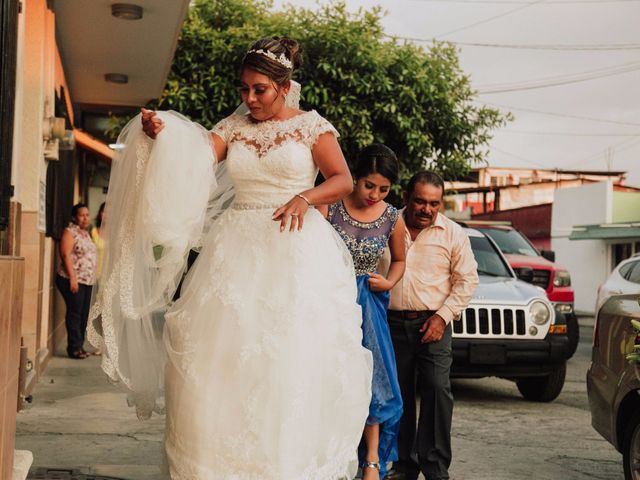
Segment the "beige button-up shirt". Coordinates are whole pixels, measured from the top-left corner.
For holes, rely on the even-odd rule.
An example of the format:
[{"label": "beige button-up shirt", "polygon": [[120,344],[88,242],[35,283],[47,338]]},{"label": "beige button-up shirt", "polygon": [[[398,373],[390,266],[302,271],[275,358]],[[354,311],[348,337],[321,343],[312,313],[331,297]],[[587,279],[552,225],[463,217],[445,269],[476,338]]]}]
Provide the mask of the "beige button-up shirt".
[{"label": "beige button-up shirt", "polygon": [[[406,259],[406,269],[404,275],[391,291],[389,310],[435,310],[448,324],[454,319],[458,319],[470,301],[478,283],[477,265],[470,244],[468,236],[460,226],[440,213],[438,213],[432,226],[421,231],[414,241],[405,226],[405,235],[407,252]],[[381,267],[381,272],[388,269],[389,255],[385,255]]]}]

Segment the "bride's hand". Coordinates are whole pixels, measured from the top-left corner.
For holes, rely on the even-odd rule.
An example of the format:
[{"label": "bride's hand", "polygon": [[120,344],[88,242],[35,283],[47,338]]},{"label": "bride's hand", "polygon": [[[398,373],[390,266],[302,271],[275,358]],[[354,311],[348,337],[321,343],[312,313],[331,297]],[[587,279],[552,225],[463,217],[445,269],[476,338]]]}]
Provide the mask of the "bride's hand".
[{"label": "bride's hand", "polygon": [[164,122],[160,118],[156,116],[156,112],[141,107],[142,119],[141,117],[142,124],[142,128],[145,134],[151,138],[155,139],[159,133],[164,127]]},{"label": "bride's hand", "polygon": [[280,230],[281,232],[285,230],[290,218],[290,225],[289,229],[292,233],[296,229],[301,230],[303,226],[303,222],[304,216],[309,207],[306,201],[300,197],[296,196],[284,205],[275,210],[272,219],[275,221],[280,221]]}]

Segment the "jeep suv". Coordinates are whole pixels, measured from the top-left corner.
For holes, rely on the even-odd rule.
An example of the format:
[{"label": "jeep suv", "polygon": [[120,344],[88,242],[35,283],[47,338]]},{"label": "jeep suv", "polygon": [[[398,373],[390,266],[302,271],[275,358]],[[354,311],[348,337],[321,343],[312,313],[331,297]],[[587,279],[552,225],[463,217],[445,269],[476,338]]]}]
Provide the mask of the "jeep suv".
[{"label": "jeep suv", "polygon": [[519,278],[545,289],[547,296],[554,306],[557,312],[564,315],[567,325],[571,356],[576,351],[579,341],[579,328],[577,318],[574,312],[574,292],[571,286],[571,280],[569,272],[563,267],[554,263],[555,255],[553,251],[538,251],[522,233],[510,226],[470,221],[464,223],[481,231],[491,237],[503,253]]},{"label": "jeep suv", "polygon": [[518,279],[513,270],[495,243],[487,236],[478,230],[465,228],[478,266],[479,284],[471,301],[459,320],[453,321],[453,357],[452,376],[462,378],[477,378],[495,376],[515,381],[520,392],[526,400],[549,402],[557,398],[563,388],[566,371],[566,360],[570,356],[565,318],[555,312],[543,289]]}]

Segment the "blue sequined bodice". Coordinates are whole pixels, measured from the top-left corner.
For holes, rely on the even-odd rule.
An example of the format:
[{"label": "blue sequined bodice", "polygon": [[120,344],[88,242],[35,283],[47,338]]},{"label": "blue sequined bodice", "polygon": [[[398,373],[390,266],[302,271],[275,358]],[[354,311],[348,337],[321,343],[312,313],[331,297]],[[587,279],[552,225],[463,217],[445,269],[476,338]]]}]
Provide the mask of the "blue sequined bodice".
[{"label": "blue sequined bodice", "polygon": [[346,210],[342,201],[329,206],[328,220],[343,239],[352,256],[356,275],[362,275],[376,271],[378,262],[384,251],[398,217],[398,210],[389,204],[382,215],[373,222],[361,222],[352,218]]}]

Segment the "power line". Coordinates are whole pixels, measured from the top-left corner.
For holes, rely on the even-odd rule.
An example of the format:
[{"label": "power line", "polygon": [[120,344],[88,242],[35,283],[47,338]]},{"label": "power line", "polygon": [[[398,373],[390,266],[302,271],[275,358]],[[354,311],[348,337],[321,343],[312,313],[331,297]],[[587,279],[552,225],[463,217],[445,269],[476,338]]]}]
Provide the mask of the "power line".
[{"label": "power line", "polygon": [[564,118],[569,118],[604,123],[628,126],[640,126],[640,123],[635,123],[627,122],[583,116],[544,111],[520,107],[516,107],[497,103],[485,102],[480,102],[476,101],[478,104],[487,105],[510,110],[522,111],[536,114],[552,116]]},{"label": "power line", "polygon": [[490,150],[499,152],[503,154],[534,166],[545,168],[549,168],[544,165],[540,163],[532,161],[521,156],[520,155],[509,152],[497,147],[492,145],[491,147],[490,145]]},{"label": "power line", "polygon": [[535,131],[507,129],[499,130],[500,133],[507,133],[527,135],[559,136],[595,137],[633,137],[640,138],[640,133],[615,133],[611,134],[605,133],[591,133],[569,132],[545,131]]},{"label": "power line", "polygon": [[618,75],[635,71],[640,70],[640,62],[633,62],[614,66],[562,76],[550,77],[535,80],[526,82],[480,86],[476,88],[478,94],[492,94],[545,88],[583,82],[600,78]]},{"label": "power line", "polygon": [[553,44],[507,44],[485,43],[463,42],[448,42],[459,46],[510,49],[545,50],[566,51],[609,51],[632,50],[640,50],[640,44]]},{"label": "power line", "polygon": [[480,25],[487,23],[511,14],[537,4],[538,4],[543,2],[547,0],[535,0],[525,4],[509,10],[500,14],[495,15],[458,28],[436,35],[435,38],[438,38],[450,35],[450,34],[455,33],[473,28]]},{"label": "power line", "polygon": [[577,165],[581,165],[593,163],[595,161],[603,161],[608,152],[612,152],[610,154],[620,153],[634,147],[640,142],[640,137],[635,139],[628,139],[621,142],[611,147],[608,147],[604,150],[594,154],[590,155],[568,165],[567,168],[569,168]]},{"label": "power line", "polygon": [[[640,44],[636,43],[618,44],[509,44],[493,43],[471,42],[464,42],[445,40],[444,42],[463,47],[476,47],[489,48],[512,49],[539,50],[568,51],[617,51],[640,50]],[[425,38],[385,35],[385,37],[394,39],[403,40],[421,43],[431,43],[438,40],[434,38]]]},{"label": "power line", "polygon": [[[471,4],[487,4],[504,5],[529,4],[530,2],[515,0],[412,0],[419,2],[428,3]],[[544,3],[545,6],[550,6],[572,4],[596,4],[619,3],[638,3],[640,0],[557,0],[553,1],[549,1]]]}]

